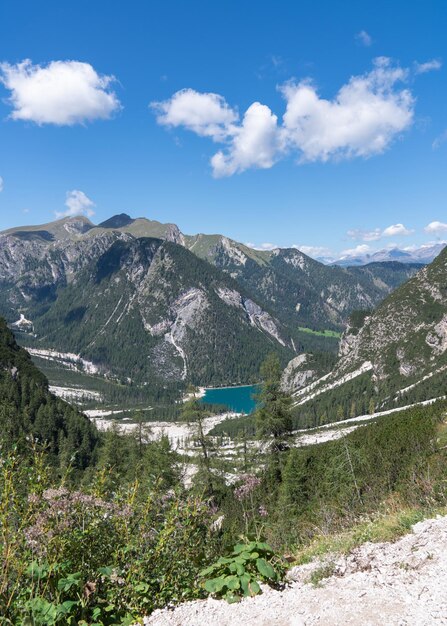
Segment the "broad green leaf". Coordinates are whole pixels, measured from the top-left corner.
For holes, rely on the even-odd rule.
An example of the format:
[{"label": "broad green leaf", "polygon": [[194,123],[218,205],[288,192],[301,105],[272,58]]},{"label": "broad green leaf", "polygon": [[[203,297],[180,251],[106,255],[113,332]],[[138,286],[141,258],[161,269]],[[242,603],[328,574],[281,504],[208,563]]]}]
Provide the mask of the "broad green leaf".
[{"label": "broad green leaf", "polygon": [[233,554],[238,554],[246,550],[247,546],[246,544],[236,544],[238,545],[234,546]]},{"label": "broad green leaf", "polygon": [[225,594],[225,599],[228,603],[232,604],[233,603],[239,602],[240,598],[235,594],[231,592],[227,592],[226,596]]},{"label": "broad green leaf", "polygon": [[199,577],[205,577],[212,573],[217,569],[215,565],[213,565],[204,569],[199,573]]},{"label": "broad green leaf", "polygon": [[255,595],[259,593],[260,593],[261,590],[259,585],[257,581],[253,580],[251,580],[251,582],[249,584],[251,595]]},{"label": "broad green leaf", "polygon": [[273,551],[269,544],[265,542],[257,542],[256,544],[256,548],[261,551],[265,551],[264,552],[273,554]]},{"label": "broad green leaf", "polygon": [[257,568],[260,574],[264,577],[268,579],[276,579],[276,574],[274,569],[271,564],[266,561],[266,560],[262,558],[258,558],[256,562]]},{"label": "broad green leaf", "polygon": [[244,565],[237,563],[236,564],[236,572],[238,576],[241,576],[245,574],[245,569]]},{"label": "broad green leaf", "polygon": [[224,557],[220,557],[217,562],[217,563],[222,564],[227,564],[233,561],[232,560],[231,558]]},{"label": "broad green leaf", "polygon": [[250,590],[249,585],[251,578],[250,574],[246,573],[244,573],[240,578],[240,584],[243,591],[244,596],[250,596],[251,594]]},{"label": "broad green leaf", "polygon": [[225,583],[229,590],[236,590],[240,588],[239,576],[231,575],[233,576],[227,576],[225,579]]},{"label": "broad green leaf", "polygon": [[225,585],[225,581],[224,577],[219,577],[217,578],[211,579],[206,581],[204,585],[204,588],[210,593],[217,593],[221,591]]},{"label": "broad green leaf", "polygon": [[65,615],[70,612],[73,608],[74,607],[79,605],[79,601],[67,601],[69,600],[65,601],[58,607],[58,611],[60,615]]}]

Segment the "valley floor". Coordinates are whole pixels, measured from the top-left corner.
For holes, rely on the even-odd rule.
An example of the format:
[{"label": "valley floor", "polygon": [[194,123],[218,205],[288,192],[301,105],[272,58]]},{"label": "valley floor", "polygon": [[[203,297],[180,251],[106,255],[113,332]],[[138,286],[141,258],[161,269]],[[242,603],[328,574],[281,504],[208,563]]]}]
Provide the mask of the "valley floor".
[{"label": "valley floor", "polygon": [[[282,591],[274,591],[267,587],[262,595],[233,604],[211,599],[186,603],[173,610],[168,609],[158,610],[145,620],[145,626],[340,626],[436,626],[447,625],[447,516],[416,523],[412,532],[394,543],[364,544],[347,555],[334,557],[293,568],[289,574],[291,584]],[[333,573],[315,586],[307,582],[313,572],[314,580],[325,569]]]}]

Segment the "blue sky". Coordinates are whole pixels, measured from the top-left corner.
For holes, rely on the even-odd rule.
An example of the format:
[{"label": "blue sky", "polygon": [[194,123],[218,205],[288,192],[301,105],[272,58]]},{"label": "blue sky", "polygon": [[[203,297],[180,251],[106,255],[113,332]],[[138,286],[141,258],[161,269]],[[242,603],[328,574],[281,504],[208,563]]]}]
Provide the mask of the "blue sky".
[{"label": "blue sky", "polygon": [[24,223],[43,223],[67,212],[85,211],[98,222],[118,212],[176,223],[185,233],[219,232],[244,242],[327,249],[335,253],[363,245],[375,249],[395,244],[404,247],[447,238],[447,117],[446,42],[447,4],[441,0],[387,1],[244,2],[164,1],[57,1],[0,3],[0,229]]}]

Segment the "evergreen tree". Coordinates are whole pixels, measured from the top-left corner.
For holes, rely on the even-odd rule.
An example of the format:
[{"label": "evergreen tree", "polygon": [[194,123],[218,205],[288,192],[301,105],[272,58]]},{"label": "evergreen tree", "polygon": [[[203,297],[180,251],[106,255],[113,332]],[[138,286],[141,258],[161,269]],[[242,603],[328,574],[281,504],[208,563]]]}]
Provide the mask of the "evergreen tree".
[{"label": "evergreen tree", "polygon": [[193,386],[189,386],[187,391],[189,398],[184,404],[181,413],[181,419],[194,427],[196,440],[198,441],[201,452],[200,459],[200,468],[203,473],[207,490],[211,496],[214,491],[213,474],[211,470],[211,460],[210,456],[211,450],[211,442],[204,432],[203,423],[207,413],[205,408],[197,397],[197,389]]},{"label": "evergreen tree", "polygon": [[292,421],[290,413],[291,399],[281,388],[281,369],[278,357],[274,354],[270,354],[261,366],[260,371],[262,383],[261,390],[258,396],[258,407],[255,414],[257,433],[260,438],[266,440],[271,440],[271,448],[273,452],[283,449],[286,436],[292,429]]}]

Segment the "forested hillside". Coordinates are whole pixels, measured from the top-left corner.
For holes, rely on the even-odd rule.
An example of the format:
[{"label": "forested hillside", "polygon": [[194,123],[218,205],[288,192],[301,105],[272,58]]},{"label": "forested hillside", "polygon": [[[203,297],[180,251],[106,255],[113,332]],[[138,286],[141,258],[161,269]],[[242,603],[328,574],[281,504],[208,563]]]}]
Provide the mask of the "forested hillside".
[{"label": "forested hillside", "polygon": [[259,364],[272,349],[282,355],[284,363],[293,355],[293,345],[287,329],[268,312],[264,310],[230,277],[223,274],[179,245],[157,239],[142,238],[129,241],[117,241],[102,255],[92,262],[63,289],[47,312],[35,321],[34,327],[37,337],[32,347],[54,348],[67,353],[75,352],[95,366],[100,374],[138,385],[146,384],[149,388],[169,384],[178,384],[190,381],[196,384],[214,385],[253,381],[258,376]]},{"label": "forested hillside", "polygon": [[93,424],[73,407],[49,393],[47,380],[32,362],[28,353],[17,345],[13,335],[7,327],[5,320],[0,318],[0,420],[1,440],[5,450],[17,445],[22,449],[30,437],[38,441],[54,464],[63,467],[69,464],[82,470],[94,462],[98,441],[98,434]]}]

